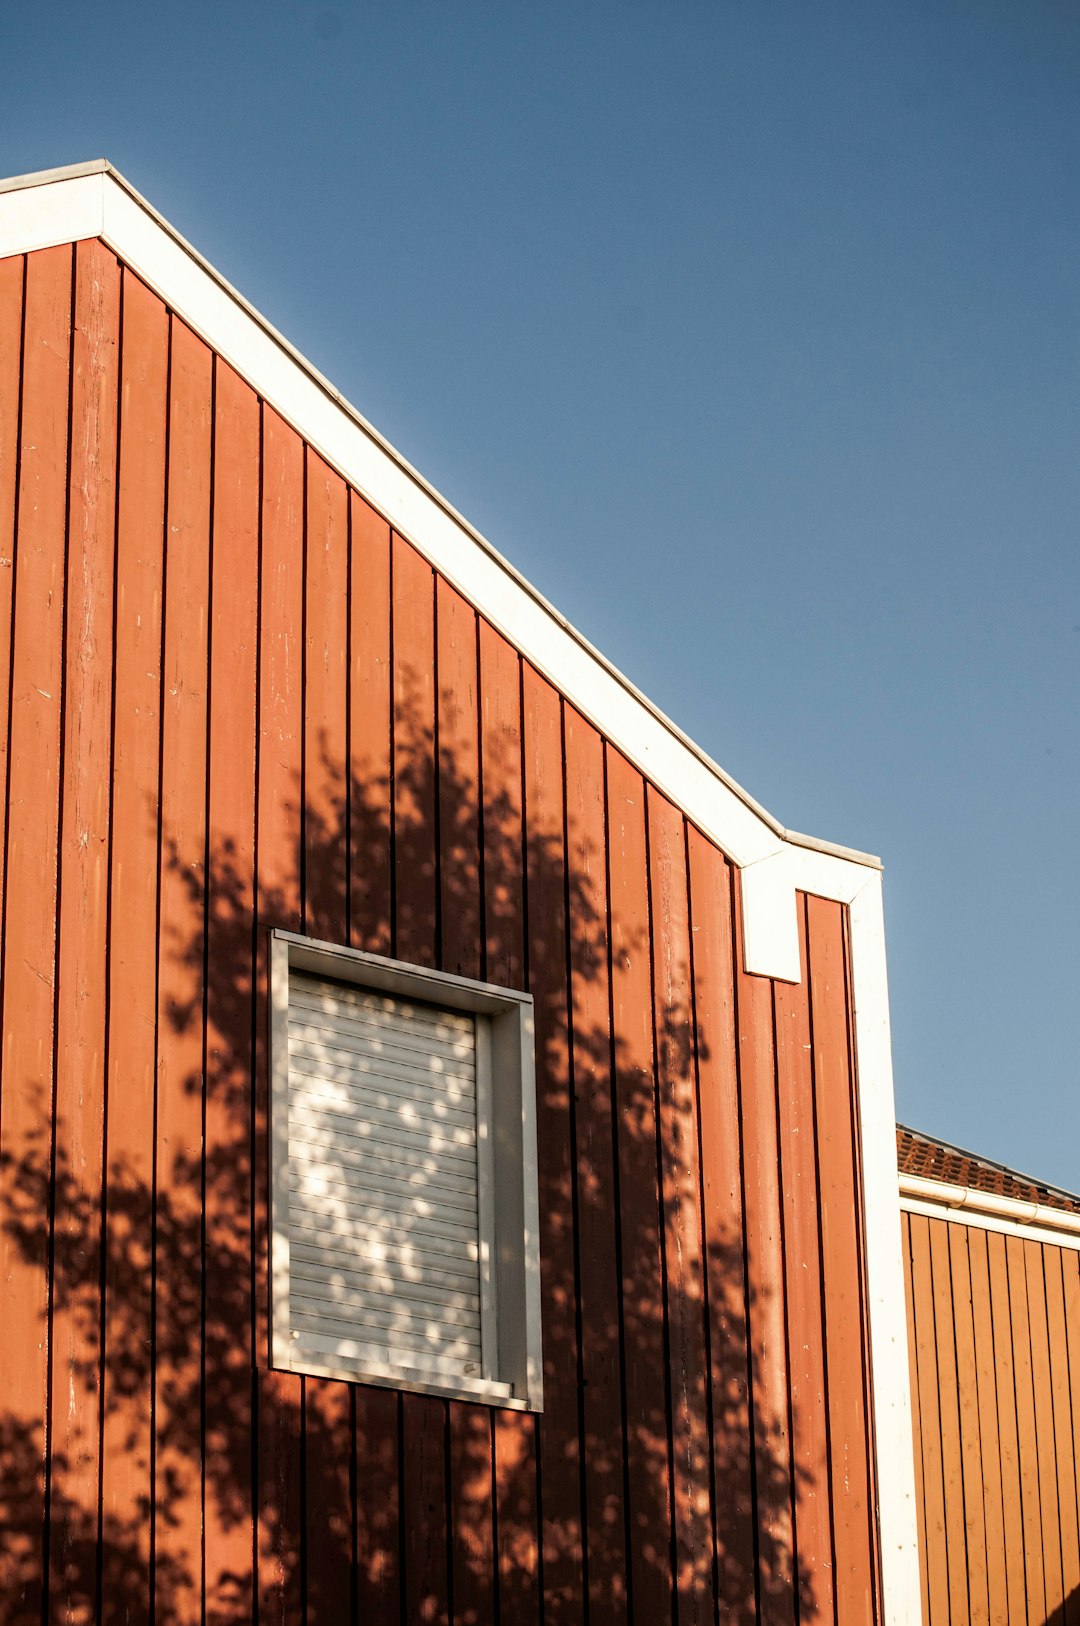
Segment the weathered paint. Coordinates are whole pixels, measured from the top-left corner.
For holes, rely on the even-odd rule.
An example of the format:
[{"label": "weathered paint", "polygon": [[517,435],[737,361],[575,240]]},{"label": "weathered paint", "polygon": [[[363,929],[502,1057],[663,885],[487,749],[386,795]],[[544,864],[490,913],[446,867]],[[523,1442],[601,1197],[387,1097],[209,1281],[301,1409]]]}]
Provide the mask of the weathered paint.
[{"label": "weathered paint", "polygon": [[[13,601],[0,597],[11,679],[2,1095],[5,1511],[11,1535],[0,1550],[0,1619],[160,1619],[183,1621],[450,1622],[879,1620],[856,1096],[844,907],[816,897],[799,901],[801,983],[776,984],[743,971],[738,874],[725,856],[149,290],[92,241],[0,264],[0,526],[16,527]],[[535,996],[546,1409],[540,1418],[268,1370],[265,928],[276,925],[527,989]],[[1061,1414],[1039,1367],[1032,1417]]]}]

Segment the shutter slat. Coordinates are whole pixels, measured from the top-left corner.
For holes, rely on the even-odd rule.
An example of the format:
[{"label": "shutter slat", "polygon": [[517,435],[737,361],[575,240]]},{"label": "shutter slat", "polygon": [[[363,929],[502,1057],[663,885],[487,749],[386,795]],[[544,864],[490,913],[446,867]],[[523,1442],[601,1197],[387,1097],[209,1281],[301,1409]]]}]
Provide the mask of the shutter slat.
[{"label": "shutter slat", "polygon": [[314,1071],[295,1061],[291,1071],[296,1092],[349,1101],[353,1110],[362,1110],[365,1102],[385,1110],[396,1110],[401,1103],[410,1103],[425,1109],[433,1120],[440,1121],[449,1113],[462,1113],[475,1122],[476,1098],[472,1086],[432,1087],[429,1081],[406,1080],[369,1073],[356,1073],[349,1069],[324,1068]]},{"label": "shutter slat", "polygon": [[404,1054],[382,1054],[370,1048],[351,1048],[342,1044],[330,1044],[317,1040],[310,1040],[292,1031],[288,1039],[291,1062],[310,1068],[314,1065],[320,1072],[325,1068],[336,1068],[363,1076],[385,1077],[428,1087],[434,1091],[445,1088],[449,1094],[471,1089],[474,1075],[472,1067],[459,1064],[455,1066],[439,1058],[434,1058],[438,1065],[418,1054],[415,1060],[408,1060]]},{"label": "shutter slat", "polygon": [[399,1351],[388,1344],[379,1344],[373,1339],[361,1342],[348,1338],[324,1338],[306,1329],[297,1335],[294,1347],[307,1362],[316,1367],[332,1363],[339,1367],[342,1362],[356,1363],[365,1375],[377,1370],[388,1381],[399,1373],[403,1378],[423,1376],[434,1382],[444,1382],[460,1393],[473,1393],[489,1402],[498,1395],[510,1399],[513,1392],[512,1384],[494,1382],[481,1377],[479,1363],[422,1354],[412,1350]]},{"label": "shutter slat", "polygon": [[451,1240],[475,1240],[476,1234],[469,1207],[462,1203],[443,1202],[443,1193],[436,1193],[438,1200],[417,1197],[415,1192],[394,1187],[391,1182],[379,1180],[377,1190],[373,1181],[365,1193],[353,1198],[347,1188],[304,1185],[297,1181],[291,1186],[292,1223],[314,1225],[345,1241],[364,1235],[369,1225],[386,1223],[400,1227],[403,1239],[412,1240],[413,1236],[442,1235]]},{"label": "shutter slat", "polygon": [[362,1181],[348,1178],[352,1170],[328,1168],[322,1161],[308,1162],[295,1156],[304,1147],[293,1142],[295,1169],[289,1182],[303,1204],[314,1212],[340,1213],[344,1217],[354,1208],[360,1209],[382,1204],[383,1197],[389,1198],[404,1211],[419,1218],[436,1216],[444,1208],[463,1211],[447,1217],[465,1223],[462,1215],[471,1215],[476,1211],[476,1184],[454,1186],[444,1180],[434,1181],[420,1170],[410,1171],[410,1178],[394,1172],[392,1164],[379,1166],[370,1161],[361,1163]]},{"label": "shutter slat", "polygon": [[394,1241],[401,1247],[412,1247],[414,1253],[446,1254],[447,1259],[474,1260],[481,1256],[476,1233],[469,1224],[452,1224],[445,1215],[425,1216],[412,1213],[400,1203],[388,1198],[377,1206],[342,1205],[328,1202],[322,1213],[294,1203],[290,1219],[290,1234],[333,1238],[333,1245],[352,1254],[363,1263],[369,1259],[368,1248]]},{"label": "shutter slat", "polygon": [[332,1124],[333,1128],[347,1135],[365,1135],[364,1125],[387,1127],[395,1138],[411,1135],[425,1141],[425,1146],[438,1146],[439,1150],[475,1160],[477,1140],[477,1119],[465,1120],[464,1124],[449,1124],[440,1117],[422,1117],[412,1102],[406,1101],[395,1111],[394,1107],[365,1107],[362,1101],[351,1102],[341,1096],[323,1096],[312,1089],[303,1088],[296,1091],[290,1104],[290,1120],[308,1117],[342,1119],[342,1124]]},{"label": "shutter slat", "polygon": [[297,1326],[339,1328],[344,1335],[353,1334],[360,1323],[383,1335],[390,1334],[412,1338],[419,1350],[448,1346],[479,1351],[480,1341],[479,1314],[470,1319],[465,1313],[436,1306],[428,1313],[421,1310],[414,1314],[398,1308],[384,1310],[366,1306],[360,1313],[345,1306],[337,1307],[307,1298],[300,1292],[292,1291],[290,1297],[293,1320]]},{"label": "shutter slat", "polygon": [[367,1301],[376,1307],[400,1304],[405,1311],[412,1305],[441,1305],[479,1317],[480,1299],[478,1281],[473,1290],[438,1287],[430,1282],[408,1282],[395,1277],[376,1274],[366,1277],[356,1272],[345,1272],[336,1267],[329,1270],[322,1267],[291,1266],[292,1279],[302,1284],[299,1290],[305,1296],[351,1308],[360,1307]]},{"label": "shutter slat", "polygon": [[319,1114],[335,1114],[353,1122],[384,1122],[414,1133],[442,1132],[452,1141],[462,1132],[459,1144],[474,1145],[476,1124],[475,1107],[439,1102],[424,1102],[410,1096],[399,1098],[386,1096],[380,1101],[378,1087],[365,1084],[355,1088],[345,1087],[333,1082],[294,1073],[294,1090],[290,1108],[290,1115],[309,1106]]},{"label": "shutter slat", "polygon": [[[437,1188],[443,1183],[445,1170],[446,1183],[451,1190],[462,1181],[475,1182],[476,1160],[455,1158],[441,1151],[435,1159],[440,1166],[437,1173],[430,1172],[425,1166],[427,1159],[434,1155],[429,1149],[401,1148],[401,1157],[395,1157],[396,1148],[390,1137],[374,1136],[346,1141],[344,1137],[328,1138],[326,1134],[303,1124],[294,1126],[290,1136],[290,1154],[314,1173],[325,1171],[328,1176],[354,1183],[362,1193],[364,1171],[381,1161],[390,1161],[417,1190],[428,1183]],[[411,1160],[405,1160],[405,1152],[412,1152]],[[423,1175],[423,1182],[415,1180],[415,1175]]]},{"label": "shutter slat", "polygon": [[[339,1132],[330,1122],[323,1128],[300,1121],[296,1123],[296,1138],[344,1153],[360,1151],[364,1143],[381,1140],[390,1145],[399,1144],[404,1148],[450,1160],[475,1168],[475,1144],[436,1132],[413,1131],[392,1121],[388,1123],[377,1122],[373,1131],[366,1132],[362,1123],[358,1122],[356,1131]],[[454,1135],[465,1135],[462,1130]]]},{"label": "shutter slat", "polygon": [[[407,1286],[419,1281],[454,1292],[470,1293],[476,1289],[479,1281],[478,1261],[465,1260],[458,1269],[451,1258],[426,1251],[420,1260],[408,1256],[408,1249],[397,1249],[373,1244],[370,1259],[366,1259],[363,1265],[357,1264],[349,1257],[332,1265],[333,1276],[360,1283],[369,1280],[397,1279]],[[322,1271],[328,1268],[325,1254],[318,1249],[294,1241],[291,1250],[291,1267],[313,1265]]]},{"label": "shutter slat", "polygon": [[441,1033],[438,1029],[412,1028],[405,1031],[388,1023],[353,1017],[350,1013],[336,1014],[298,1004],[289,1014],[289,1032],[313,1036],[318,1042],[339,1043],[349,1050],[362,1043],[377,1053],[400,1052],[424,1058],[434,1055],[447,1058],[466,1067],[472,1064],[475,1051],[475,1039],[472,1033]]},{"label": "shutter slat", "polygon": [[329,1014],[351,1012],[363,1019],[375,1019],[395,1028],[405,1030],[422,1027],[473,1034],[475,1020],[468,1014],[365,990],[351,984],[332,982],[291,970],[290,975],[290,1004],[306,1005]]}]

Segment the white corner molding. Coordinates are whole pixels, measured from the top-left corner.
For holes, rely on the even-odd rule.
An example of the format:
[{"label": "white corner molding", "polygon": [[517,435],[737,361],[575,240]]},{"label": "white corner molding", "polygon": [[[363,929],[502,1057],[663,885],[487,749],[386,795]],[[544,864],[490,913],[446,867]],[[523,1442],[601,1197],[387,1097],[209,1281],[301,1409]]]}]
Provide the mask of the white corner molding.
[{"label": "white corner molding", "polygon": [[110,166],[101,162],[0,183],[0,257],[98,236],[222,357],[418,550],[742,870],[745,969],[754,974],[798,983],[800,976],[796,891],[827,897],[850,907],[859,1099],[865,1188],[872,1372],[887,1626],[915,1626],[920,1612],[910,1411],[880,870],[876,859],[787,831],[589,644],[447,501]]},{"label": "white corner molding", "polygon": [[864,883],[849,902],[856,1055],[861,1140],[879,1520],[882,1560],[884,1620],[891,1626],[918,1626],[922,1619],[918,1556],[918,1533],[908,1347],[896,1153],[896,1129],[881,875],[864,875]]}]

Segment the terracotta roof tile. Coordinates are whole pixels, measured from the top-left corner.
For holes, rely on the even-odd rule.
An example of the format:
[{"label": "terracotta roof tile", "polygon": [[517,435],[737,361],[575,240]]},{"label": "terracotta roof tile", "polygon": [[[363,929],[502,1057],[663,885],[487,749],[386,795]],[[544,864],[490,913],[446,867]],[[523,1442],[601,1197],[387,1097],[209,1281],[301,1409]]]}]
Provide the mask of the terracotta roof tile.
[{"label": "terracotta roof tile", "polygon": [[897,1125],[898,1168],[901,1172],[927,1179],[988,1192],[1022,1201],[1032,1201],[1080,1214],[1080,1197],[1036,1181],[1017,1172],[904,1126]]}]

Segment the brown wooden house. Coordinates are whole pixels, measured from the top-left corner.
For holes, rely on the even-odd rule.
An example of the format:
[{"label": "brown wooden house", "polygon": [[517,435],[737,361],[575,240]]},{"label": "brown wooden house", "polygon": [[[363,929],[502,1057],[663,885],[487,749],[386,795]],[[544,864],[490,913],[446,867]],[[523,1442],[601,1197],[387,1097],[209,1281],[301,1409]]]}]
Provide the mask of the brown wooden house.
[{"label": "brown wooden house", "polygon": [[912,1130],[900,1128],[898,1146],[908,1307],[923,1618],[931,1626],[989,1622],[1023,1626],[1069,1626],[1080,1621],[1080,1534],[1077,1471],[1080,1424],[1080,1199]]},{"label": "brown wooden house", "polygon": [[0,732],[3,753],[0,1140],[0,1621],[607,1624],[912,1622],[920,1616],[919,1569],[879,863],[784,829],[647,702],[105,163],[13,180],[0,189]]}]

